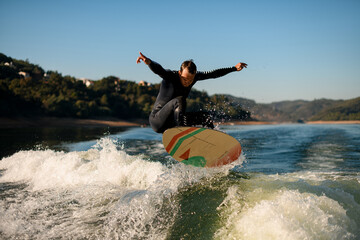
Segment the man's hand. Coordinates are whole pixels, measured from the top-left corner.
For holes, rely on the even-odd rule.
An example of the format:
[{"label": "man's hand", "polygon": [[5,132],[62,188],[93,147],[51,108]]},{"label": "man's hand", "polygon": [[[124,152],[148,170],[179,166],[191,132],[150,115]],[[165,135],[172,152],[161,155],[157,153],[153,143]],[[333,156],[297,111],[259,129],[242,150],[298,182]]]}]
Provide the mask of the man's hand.
[{"label": "man's hand", "polygon": [[151,60],[145,56],[140,52],[139,51],[140,56],[138,57],[136,63],[137,61],[137,64],[141,62],[141,60],[147,65],[149,65],[151,62]]},{"label": "man's hand", "polygon": [[237,71],[241,71],[243,68],[247,68],[247,64],[245,63],[241,63],[241,62],[235,65],[235,66],[237,70]]}]

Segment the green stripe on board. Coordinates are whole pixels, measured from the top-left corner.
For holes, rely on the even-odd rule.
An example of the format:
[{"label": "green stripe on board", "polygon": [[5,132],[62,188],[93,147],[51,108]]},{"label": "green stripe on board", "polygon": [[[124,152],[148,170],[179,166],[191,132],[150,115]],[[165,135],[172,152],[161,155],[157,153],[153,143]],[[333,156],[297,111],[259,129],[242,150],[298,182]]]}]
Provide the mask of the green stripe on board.
[{"label": "green stripe on board", "polygon": [[191,137],[207,129],[205,128],[201,128],[197,130],[179,139],[179,140],[175,146],[172,150],[170,154],[172,156],[174,155],[182,143],[182,142]]}]

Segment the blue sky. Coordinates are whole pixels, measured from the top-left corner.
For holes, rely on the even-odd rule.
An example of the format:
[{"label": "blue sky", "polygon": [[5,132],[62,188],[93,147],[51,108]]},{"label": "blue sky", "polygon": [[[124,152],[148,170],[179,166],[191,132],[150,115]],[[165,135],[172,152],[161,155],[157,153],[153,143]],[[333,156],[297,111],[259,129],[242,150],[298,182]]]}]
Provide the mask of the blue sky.
[{"label": "blue sky", "polygon": [[144,80],[153,83],[158,83],[162,80],[155,75],[143,64],[136,65],[136,59],[140,50],[148,57],[158,62],[165,68],[177,70],[184,59],[193,59],[200,70],[206,71],[222,67],[234,66],[238,62],[245,62],[250,66],[241,72],[232,73],[222,78],[200,82],[195,85],[196,90],[206,90],[209,94],[222,93],[252,99],[261,103],[284,100],[329,98],[334,99],[348,99],[360,96],[360,0],[253,1],[197,1],[193,0],[171,1],[39,1],[0,0],[0,52],[17,59],[26,59],[41,66],[46,70],[56,70],[64,75],[69,75],[79,78],[83,77],[96,80],[111,75],[134,81]]}]

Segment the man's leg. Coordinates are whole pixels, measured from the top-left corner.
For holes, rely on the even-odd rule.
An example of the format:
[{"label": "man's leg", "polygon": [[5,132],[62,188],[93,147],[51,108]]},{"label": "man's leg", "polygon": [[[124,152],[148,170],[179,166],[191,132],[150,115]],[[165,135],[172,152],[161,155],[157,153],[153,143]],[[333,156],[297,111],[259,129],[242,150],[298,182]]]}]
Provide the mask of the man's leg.
[{"label": "man's leg", "polygon": [[186,106],[186,102],[182,96],[180,96],[170,101],[173,103],[174,121],[175,126],[184,126],[184,115]]},{"label": "man's leg", "polygon": [[183,115],[185,108],[184,110],[185,103],[184,105],[183,97],[178,97],[173,99],[163,106],[160,110],[155,113],[151,113],[149,119],[150,124],[154,131],[160,133],[164,132],[167,129],[176,126],[183,126],[184,124]]}]

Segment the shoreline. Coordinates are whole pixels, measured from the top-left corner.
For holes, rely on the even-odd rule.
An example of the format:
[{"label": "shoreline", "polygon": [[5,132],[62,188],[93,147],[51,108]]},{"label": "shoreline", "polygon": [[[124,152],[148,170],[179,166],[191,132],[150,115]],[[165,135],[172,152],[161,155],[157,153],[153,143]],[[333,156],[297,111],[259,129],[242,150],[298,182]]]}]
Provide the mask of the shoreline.
[{"label": "shoreline", "polygon": [[360,124],[360,120],[341,120],[337,121],[309,121],[305,123],[307,124]]},{"label": "shoreline", "polygon": [[0,117],[0,128],[15,128],[38,127],[130,127],[143,126],[144,124],[139,121],[128,121],[117,119],[86,119],[64,118],[49,117],[33,118],[4,118]]},{"label": "shoreline", "polygon": [[[29,118],[10,118],[0,117],[0,128],[15,128],[38,127],[141,127],[148,126],[147,120],[138,119],[132,120],[110,119],[86,119],[64,118],[49,117]],[[232,122],[214,122],[215,124],[226,125],[266,125],[289,124],[296,124],[298,123],[286,122],[278,122],[256,121],[234,121]],[[360,120],[354,120],[350,121],[309,121],[303,123],[305,124],[360,124]]]},{"label": "shoreline", "polygon": [[290,122],[281,122],[273,121],[275,122],[259,121],[238,121],[221,123],[219,124],[223,125],[271,125],[290,124],[308,124],[306,125],[316,124],[320,125],[321,124],[360,124],[360,120],[340,120],[338,121],[305,121],[304,123]]},{"label": "shoreline", "polygon": [[276,122],[258,121],[230,121],[228,122],[214,122],[214,124],[225,125],[229,125],[233,126],[238,125],[269,125],[284,124],[288,124],[284,122]]}]

